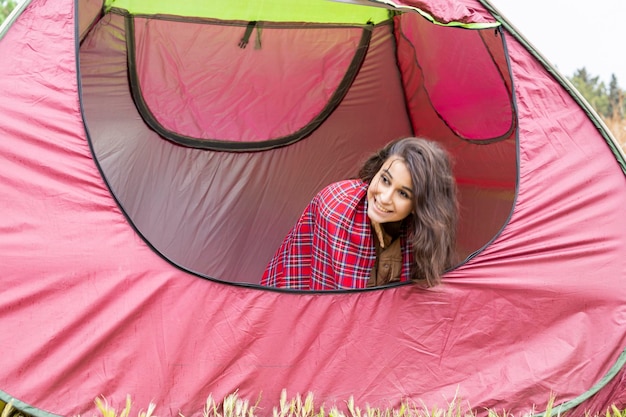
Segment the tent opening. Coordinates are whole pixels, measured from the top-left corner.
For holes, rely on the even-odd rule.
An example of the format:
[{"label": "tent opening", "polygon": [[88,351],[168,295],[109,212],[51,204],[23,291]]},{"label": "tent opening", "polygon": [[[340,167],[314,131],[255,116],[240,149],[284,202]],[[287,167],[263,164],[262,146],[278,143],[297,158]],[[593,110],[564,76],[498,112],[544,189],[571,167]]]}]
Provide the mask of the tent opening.
[{"label": "tent opening", "polygon": [[[498,29],[468,29],[434,24],[415,12],[389,13],[385,9],[343,4],[343,8],[370,9],[386,13],[384,19],[355,22],[320,21],[304,22],[289,18],[290,5],[282,8],[280,20],[249,20],[251,16],[231,17],[155,15],[115,7],[100,16],[102,9],[85,7],[81,13],[80,75],[86,124],[96,158],[110,189],[135,228],[150,245],[172,263],[201,276],[229,282],[258,283],[271,256],[317,190],[332,182],[355,177],[362,160],[389,141],[403,136],[419,136],[440,142],[452,154],[461,210],[456,253],[460,262],[489,243],[503,227],[512,211],[517,181],[516,117],[503,37]],[[335,3],[319,1],[319,16],[325,16],[324,8]]]}]

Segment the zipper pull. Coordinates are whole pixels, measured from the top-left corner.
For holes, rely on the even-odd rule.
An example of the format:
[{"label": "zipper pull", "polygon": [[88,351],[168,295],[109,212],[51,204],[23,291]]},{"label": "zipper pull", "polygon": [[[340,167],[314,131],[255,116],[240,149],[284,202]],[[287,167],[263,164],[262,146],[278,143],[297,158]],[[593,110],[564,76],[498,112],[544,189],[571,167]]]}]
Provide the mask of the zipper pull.
[{"label": "zipper pull", "polygon": [[247,48],[246,47],[249,41],[251,35],[257,23],[256,21],[252,21],[247,24],[247,26],[245,32],[238,45],[241,49]]}]

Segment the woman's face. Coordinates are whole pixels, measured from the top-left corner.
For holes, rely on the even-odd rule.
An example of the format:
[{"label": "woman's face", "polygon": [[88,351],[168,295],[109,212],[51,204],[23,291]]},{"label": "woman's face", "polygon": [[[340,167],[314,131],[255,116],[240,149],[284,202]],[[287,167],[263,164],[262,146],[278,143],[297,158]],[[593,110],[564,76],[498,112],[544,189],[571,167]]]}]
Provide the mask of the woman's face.
[{"label": "woman's face", "polygon": [[413,186],[410,173],[403,158],[391,155],[383,164],[381,168],[372,180],[367,190],[368,210],[368,216],[370,220],[379,223],[385,223],[399,221],[407,217],[411,212],[413,208]]}]

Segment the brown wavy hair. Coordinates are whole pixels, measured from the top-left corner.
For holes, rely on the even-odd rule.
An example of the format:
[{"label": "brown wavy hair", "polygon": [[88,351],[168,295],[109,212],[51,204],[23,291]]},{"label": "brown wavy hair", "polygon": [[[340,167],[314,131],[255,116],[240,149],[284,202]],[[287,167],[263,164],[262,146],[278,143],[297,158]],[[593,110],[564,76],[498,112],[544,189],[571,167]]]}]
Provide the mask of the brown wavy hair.
[{"label": "brown wavy hair", "polygon": [[359,171],[359,177],[369,184],[390,156],[398,156],[404,160],[411,176],[413,191],[413,207],[411,213],[403,222],[409,240],[413,246],[414,263],[411,268],[411,280],[422,283],[429,287],[438,284],[444,271],[454,265],[456,230],[458,215],[457,190],[448,153],[438,143],[422,138],[409,137],[392,141],[368,159]]}]

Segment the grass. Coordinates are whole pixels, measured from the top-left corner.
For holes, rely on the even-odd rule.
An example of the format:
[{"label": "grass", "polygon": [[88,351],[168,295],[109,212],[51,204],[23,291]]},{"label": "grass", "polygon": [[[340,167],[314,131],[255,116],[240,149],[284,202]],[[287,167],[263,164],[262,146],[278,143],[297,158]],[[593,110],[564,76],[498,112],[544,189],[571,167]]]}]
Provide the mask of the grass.
[{"label": "grass", "polygon": [[[324,405],[315,406],[313,393],[309,393],[305,396],[298,394],[291,399],[287,399],[287,391],[283,390],[278,404],[269,412],[258,407],[259,400],[252,404],[248,399],[240,398],[237,392],[228,395],[220,402],[209,395],[200,413],[193,413],[205,417],[476,417],[478,413],[460,400],[455,400],[448,404],[448,408],[429,408],[423,403],[411,401],[405,401],[397,408],[382,409],[371,407],[367,405],[363,408],[356,405],[352,397],[347,401],[343,410],[335,406],[325,409]],[[123,406],[119,411],[103,397],[96,398],[94,402],[97,413],[92,417],[155,417],[156,405],[151,402],[146,409],[139,409],[134,415],[131,397],[128,395]],[[15,408],[11,403],[4,404],[0,401],[1,417],[31,417]],[[587,413],[585,417],[626,417],[626,410],[611,406],[604,413],[593,415]],[[551,394],[543,417],[560,417],[561,413],[554,405],[555,398]],[[498,412],[486,409],[487,417],[513,417],[513,415],[505,411]],[[532,417],[535,413],[534,407],[529,407],[529,411],[520,417]],[[180,412],[177,417],[187,417]]]}]

